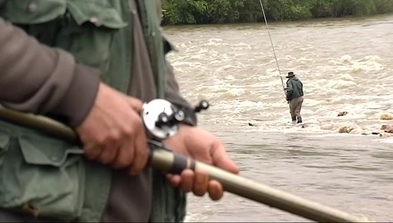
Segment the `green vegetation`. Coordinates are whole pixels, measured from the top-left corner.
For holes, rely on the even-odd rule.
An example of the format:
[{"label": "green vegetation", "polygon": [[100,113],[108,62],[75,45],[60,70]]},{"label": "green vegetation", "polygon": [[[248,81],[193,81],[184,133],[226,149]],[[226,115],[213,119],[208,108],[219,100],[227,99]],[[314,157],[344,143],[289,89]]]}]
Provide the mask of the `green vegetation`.
[{"label": "green vegetation", "polygon": [[[162,0],[163,14],[163,25],[192,24],[232,23],[249,22],[257,22],[264,21],[259,0]],[[393,0],[262,0],[268,22],[275,21],[288,21],[301,20],[313,18],[342,17],[347,16],[361,16],[391,13],[393,12]]]}]

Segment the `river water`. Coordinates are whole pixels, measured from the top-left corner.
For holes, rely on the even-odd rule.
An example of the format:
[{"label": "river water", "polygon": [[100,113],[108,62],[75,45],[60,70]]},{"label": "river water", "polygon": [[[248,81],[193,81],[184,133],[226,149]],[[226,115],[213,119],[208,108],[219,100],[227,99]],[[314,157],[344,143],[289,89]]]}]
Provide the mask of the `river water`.
[{"label": "river water", "polygon": [[[345,125],[354,125],[363,131],[378,131],[381,125],[393,122],[379,120],[381,113],[392,111],[393,67],[393,15],[363,18],[315,20],[303,22],[273,23],[269,25],[282,76],[293,70],[304,84],[305,98],[302,111],[303,120],[307,123],[306,129],[291,125],[288,107],[283,96],[281,82],[266,28],[262,23],[252,24],[188,26],[165,27],[165,33],[170,41],[175,44],[178,52],[169,54],[168,58],[174,67],[182,92],[189,101],[196,103],[201,99],[208,99],[212,106],[199,117],[201,125],[222,138],[230,155],[240,166],[242,175],[293,194],[357,215],[366,216],[375,221],[393,221],[393,139],[355,134],[339,134],[338,129]],[[223,199],[217,202],[210,201],[207,196],[201,198],[190,195],[187,221],[211,222],[248,221],[303,221],[302,218],[227,193]],[[348,115],[341,117],[336,115],[341,111],[347,111]]]}]

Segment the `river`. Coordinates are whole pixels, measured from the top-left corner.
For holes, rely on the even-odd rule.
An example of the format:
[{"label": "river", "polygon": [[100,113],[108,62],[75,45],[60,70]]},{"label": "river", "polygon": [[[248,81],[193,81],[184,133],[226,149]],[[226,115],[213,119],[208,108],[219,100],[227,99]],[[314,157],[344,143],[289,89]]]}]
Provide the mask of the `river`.
[{"label": "river", "polygon": [[[266,28],[263,23],[256,24],[173,26],[165,27],[164,32],[179,51],[167,55],[173,65],[184,96],[195,104],[201,99],[208,99],[212,106],[199,116],[200,124],[220,137],[227,146],[228,153],[240,166],[242,175],[293,194],[360,216],[366,216],[375,221],[393,221],[393,163],[392,138],[354,134],[339,134],[338,129],[345,125],[354,125],[363,131],[378,131],[381,125],[393,122],[379,120],[381,113],[392,111],[393,67],[393,16],[376,16],[378,17],[313,20],[301,22],[270,23],[269,27],[276,52],[282,77],[289,71],[294,71],[304,84],[305,98],[302,110],[303,119],[307,124],[306,128],[294,127],[290,122],[289,110],[283,95],[282,86]],[[227,193],[221,201],[213,202],[206,196],[201,198],[190,195],[187,220],[200,222],[303,221],[302,218]],[[337,117],[339,111],[348,111],[347,116]]]}]

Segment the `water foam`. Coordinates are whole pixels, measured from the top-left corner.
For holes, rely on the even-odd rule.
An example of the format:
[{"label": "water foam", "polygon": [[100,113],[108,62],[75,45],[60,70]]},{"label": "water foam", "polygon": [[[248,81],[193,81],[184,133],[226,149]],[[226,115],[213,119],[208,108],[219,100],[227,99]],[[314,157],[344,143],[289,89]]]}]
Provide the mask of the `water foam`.
[{"label": "water foam", "polygon": [[[393,84],[390,75],[392,61],[388,54],[384,54],[365,48],[366,43],[359,33],[363,30],[353,31],[347,31],[345,26],[333,25],[327,32],[324,28],[324,38],[317,34],[323,27],[317,28],[312,26],[285,30],[280,28],[272,30],[279,64],[282,71],[278,72],[269,41],[265,33],[251,26],[244,28],[240,31],[226,27],[216,29],[198,28],[198,31],[189,31],[179,34],[170,36],[178,46],[179,52],[168,56],[178,73],[178,78],[185,96],[191,101],[196,101],[203,98],[209,99],[212,105],[205,118],[200,119],[208,125],[219,123],[226,125],[242,126],[244,131],[249,128],[248,123],[253,122],[260,131],[264,130],[289,132],[294,131],[329,133],[337,132],[341,125],[356,125],[363,129],[370,129],[375,128],[382,123],[378,119],[378,114],[388,108],[392,101],[389,89]],[[287,104],[285,100],[279,75],[285,76],[286,72],[291,70],[295,71],[304,83],[305,99],[302,113],[306,122],[319,122],[302,129],[286,125],[290,118]],[[337,113],[341,111],[349,111],[348,116],[337,118]],[[291,30],[291,39],[286,35]],[[376,38],[386,38],[384,34]],[[193,38],[197,33],[199,38]],[[350,38],[354,43],[348,42]]]}]

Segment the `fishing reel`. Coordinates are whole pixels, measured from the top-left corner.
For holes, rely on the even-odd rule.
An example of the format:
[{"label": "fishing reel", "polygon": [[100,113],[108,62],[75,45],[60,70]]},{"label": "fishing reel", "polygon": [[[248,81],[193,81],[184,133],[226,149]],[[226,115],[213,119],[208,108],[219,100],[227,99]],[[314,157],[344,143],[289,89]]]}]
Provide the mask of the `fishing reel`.
[{"label": "fishing reel", "polygon": [[[172,136],[177,132],[181,123],[185,123],[187,117],[185,112],[174,105],[170,102],[166,100],[162,99],[155,99],[151,101],[143,104],[142,113],[142,120],[147,131],[147,135],[151,138],[163,140]],[[202,100],[194,107],[193,112],[198,113],[209,108],[209,104],[206,100]]]}]

